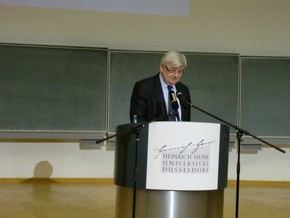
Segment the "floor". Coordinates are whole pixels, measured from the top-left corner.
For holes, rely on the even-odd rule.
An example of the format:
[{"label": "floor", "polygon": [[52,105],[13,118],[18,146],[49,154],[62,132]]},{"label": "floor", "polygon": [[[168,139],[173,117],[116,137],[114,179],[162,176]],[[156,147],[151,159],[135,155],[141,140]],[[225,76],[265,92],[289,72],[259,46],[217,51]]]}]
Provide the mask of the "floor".
[{"label": "floor", "polygon": [[[50,181],[28,181],[18,182],[20,183],[0,182],[0,218],[94,218],[114,218],[115,198],[115,186],[110,183],[100,183],[96,182],[84,183],[66,183]],[[290,216],[290,186],[265,186],[241,185],[240,190],[239,207],[239,218],[285,218]],[[235,186],[231,185],[229,188],[225,189],[224,210],[224,218],[235,218],[235,213],[236,195]]]}]

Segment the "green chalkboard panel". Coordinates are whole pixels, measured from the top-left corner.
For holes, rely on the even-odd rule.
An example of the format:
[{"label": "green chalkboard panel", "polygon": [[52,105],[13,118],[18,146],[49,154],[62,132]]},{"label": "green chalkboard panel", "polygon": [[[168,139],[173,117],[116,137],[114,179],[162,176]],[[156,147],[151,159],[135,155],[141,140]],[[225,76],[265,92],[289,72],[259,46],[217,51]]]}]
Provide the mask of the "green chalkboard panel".
[{"label": "green chalkboard panel", "polygon": [[[182,80],[189,88],[191,93],[192,103],[234,124],[237,122],[238,83],[238,66],[239,56],[235,54],[216,54],[194,53],[185,53],[188,60],[188,66]],[[110,53],[110,94],[109,119],[109,131],[114,132],[116,127],[121,124],[129,123],[129,109],[131,93],[135,82],[144,78],[155,75],[159,72],[159,67],[160,59],[164,52],[120,51],[111,50]],[[192,121],[211,122],[219,122],[193,109],[192,112]]]},{"label": "green chalkboard panel", "polygon": [[[238,76],[239,56],[236,54],[216,54],[190,53],[186,53],[188,61],[188,66],[186,70],[186,75],[183,81],[186,83],[190,90],[192,103],[193,104],[235,125],[237,124],[238,91]],[[192,121],[209,122],[219,122],[214,119],[192,108]],[[235,131],[232,128],[231,131]]]},{"label": "green chalkboard panel", "polygon": [[105,131],[105,116],[107,69],[107,49],[96,49],[90,48],[68,47],[36,46],[29,45],[1,44],[0,47],[0,115],[1,119],[0,126],[0,131],[58,131],[80,131],[84,132]]},{"label": "green chalkboard panel", "polygon": [[254,134],[261,136],[290,136],[290,58],[275,57],[241,57],[241,69],[242,73],[241,80],[241,126]]}]

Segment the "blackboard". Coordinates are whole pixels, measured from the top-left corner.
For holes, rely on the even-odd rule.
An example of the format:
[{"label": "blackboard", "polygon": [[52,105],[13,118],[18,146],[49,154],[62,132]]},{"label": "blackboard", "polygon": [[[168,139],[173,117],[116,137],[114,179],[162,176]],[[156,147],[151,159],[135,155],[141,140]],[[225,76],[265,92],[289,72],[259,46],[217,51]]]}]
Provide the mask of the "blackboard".
[{"label": "blackboard", "polygon": [[38,46],[28,45],[0,44],[0,118],[1,116],[0,129],[1,132],[21,132],[25,131],[34,132],[84,132],[88,133],[87,138],[92,133],[99,131],[105,131],[107,75],[107,49],[82,48],[78,47]]},{"label": "blackboard", "polygon": [[[191,93],[192,103],[234,124],[238,123],[237,122],[238,82],[238,72],[239,56],[236,54],[220,54],[198,53],[185,53],[188,60],[188,66],[182,80],[189,88]],[[126,51],[110,50],[110,82],[109,125],[109,132],[115,132],[115,127],[121,124],[129,123],[129,109],[131,93],[135,82],[158,73],[159,69],[160,59],[165,52],[131,51]],[[219,122],[193,109],[192,110],[192,121],[199,122]]]},{"label": "blackboard", "polygon": [[[119,125],[129,123],[129,109],[131,92],[136,81],[157,74],[159,70],[159,63],[164,51],[144,51],[110,50],[103,48],[92,48],[26,45],[13,44],[0,44],[0,133],[1,137],[7,133],[13,133],[15,137],[27,132],[34,133],[33,137],[44,138],[43,133],[49,133],[49,138],[54,138],[56,133],[61,133],[60,138],[67,138],[62,136],[66,133],[73,133],[68,138],[99,138],[106,132],[115,132],[115,128]],[[258,136],[290,137],[290,58],[284,57],[252,57],[235,54],[201,53],[185,52],[189,64],[181,81],[189,87],[193,104],[234,124],[240,123],[241,127]],[[220,122],[192,108],[192,115],[193,122]],[[231,133],[235,132],[231,128]]]},{"label": "blackboard", "polygon": [[241,57],[241,126],[254,134],[261,136],[290,136],[290,58],[282,57]]}]

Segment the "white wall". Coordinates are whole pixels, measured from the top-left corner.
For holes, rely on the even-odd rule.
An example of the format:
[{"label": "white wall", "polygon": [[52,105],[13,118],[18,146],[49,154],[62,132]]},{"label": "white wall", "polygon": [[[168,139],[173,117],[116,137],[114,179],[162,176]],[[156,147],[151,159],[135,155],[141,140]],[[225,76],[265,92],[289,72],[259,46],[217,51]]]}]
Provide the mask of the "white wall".
[{"label": "white wall", "polygon": [[268,55],[290,55],[289,37],[290,33],[289,23],[290,13],[290,2],[286,0],[247,0],[240,1],[224,0],[191,0],[190,17],[183,17],[113,13],[56,9],[46,9],[22,7],[12,7],[0,5],[0,42],[68,45],[89,46],[129,49],[164,50],[174,49],[193,51],[226,52],[237,52],[243,54]]},{"label": "white wall", "polygon": [[[284,154],[266,146],[265,148],[264,148],[256,154],[241,154],[241,158],[240,161],[241,165],[240,174],[240,180],[248,180],[269,181],[290,181],[290,173],[288,167],[290,163],[290,148],[282,148],[287,152]],[[237,178],[237,150],[233,149],[229,154],[229,161],[228,178],[233,180]]]},{"label": "white wall", "polygon": [[[191,0],[190,16],[184,17],[97,12],[93,11],[82,11],[58,9],[50,9],[8,6],[0,5],[0,42],[11,43],[62,45],[104,47],[108,47],[112,49],[162,50],[177,49],[183,51],[212,52],[228,52],[239,53],[243,55],[261,55],[290,56],[290,30],[289,26],[290,14],[290,0],[245,0],[241,1],[223,0]],[[102,150],[80,150],[78,143],[18,142],[0,142],[0,178],[28,178],[33,176],[34,167],[38,162],[46,160],[52,165],[53,170],[52,177],[68,178],[73,177],[83,178],[98,177],[113,177],[113,170],[114,152]],[[282,154],[270,148],[266,148],[255,155],[242,155],[241,179],[250,180],[273,180],[290,181],[290,174],[285,168],[290,165],[289,148],[287,154]],[[230,154],[229,169],[229,179],[236,179],[236,154],[234,149]]]},{"label": "white wall", "polygon": [[[44,172],[42,177],[63,178],[113,178],[114,155],[114,151],[106,151],[105,147],[103,147],[99,150],[80,150],[78,143],[67,142],[63,143],[39,142],[2,142],[0,145],[0,178],[28,178],[35,177],[34,171],[39,163],[47,162],[49,163],[39,166]],[[47,164],[49,164],[52,171],[51,175],[47,176]]]}]

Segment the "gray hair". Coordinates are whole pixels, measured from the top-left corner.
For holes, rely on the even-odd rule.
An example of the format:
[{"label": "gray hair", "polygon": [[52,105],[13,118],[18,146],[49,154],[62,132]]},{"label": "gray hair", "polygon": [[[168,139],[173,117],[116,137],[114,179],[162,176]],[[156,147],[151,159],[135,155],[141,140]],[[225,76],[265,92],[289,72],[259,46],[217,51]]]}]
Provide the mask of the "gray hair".
[{"label": "gray hair", "polygon": [[160,64],[164,65],[166,64],[170,64],[175,67],[181,67],[185,68],[187,65],[187,60],[185,56],[185,55],[180,52],[176,51],[169,51],[165,53],[161,59],[161,60]]}]

